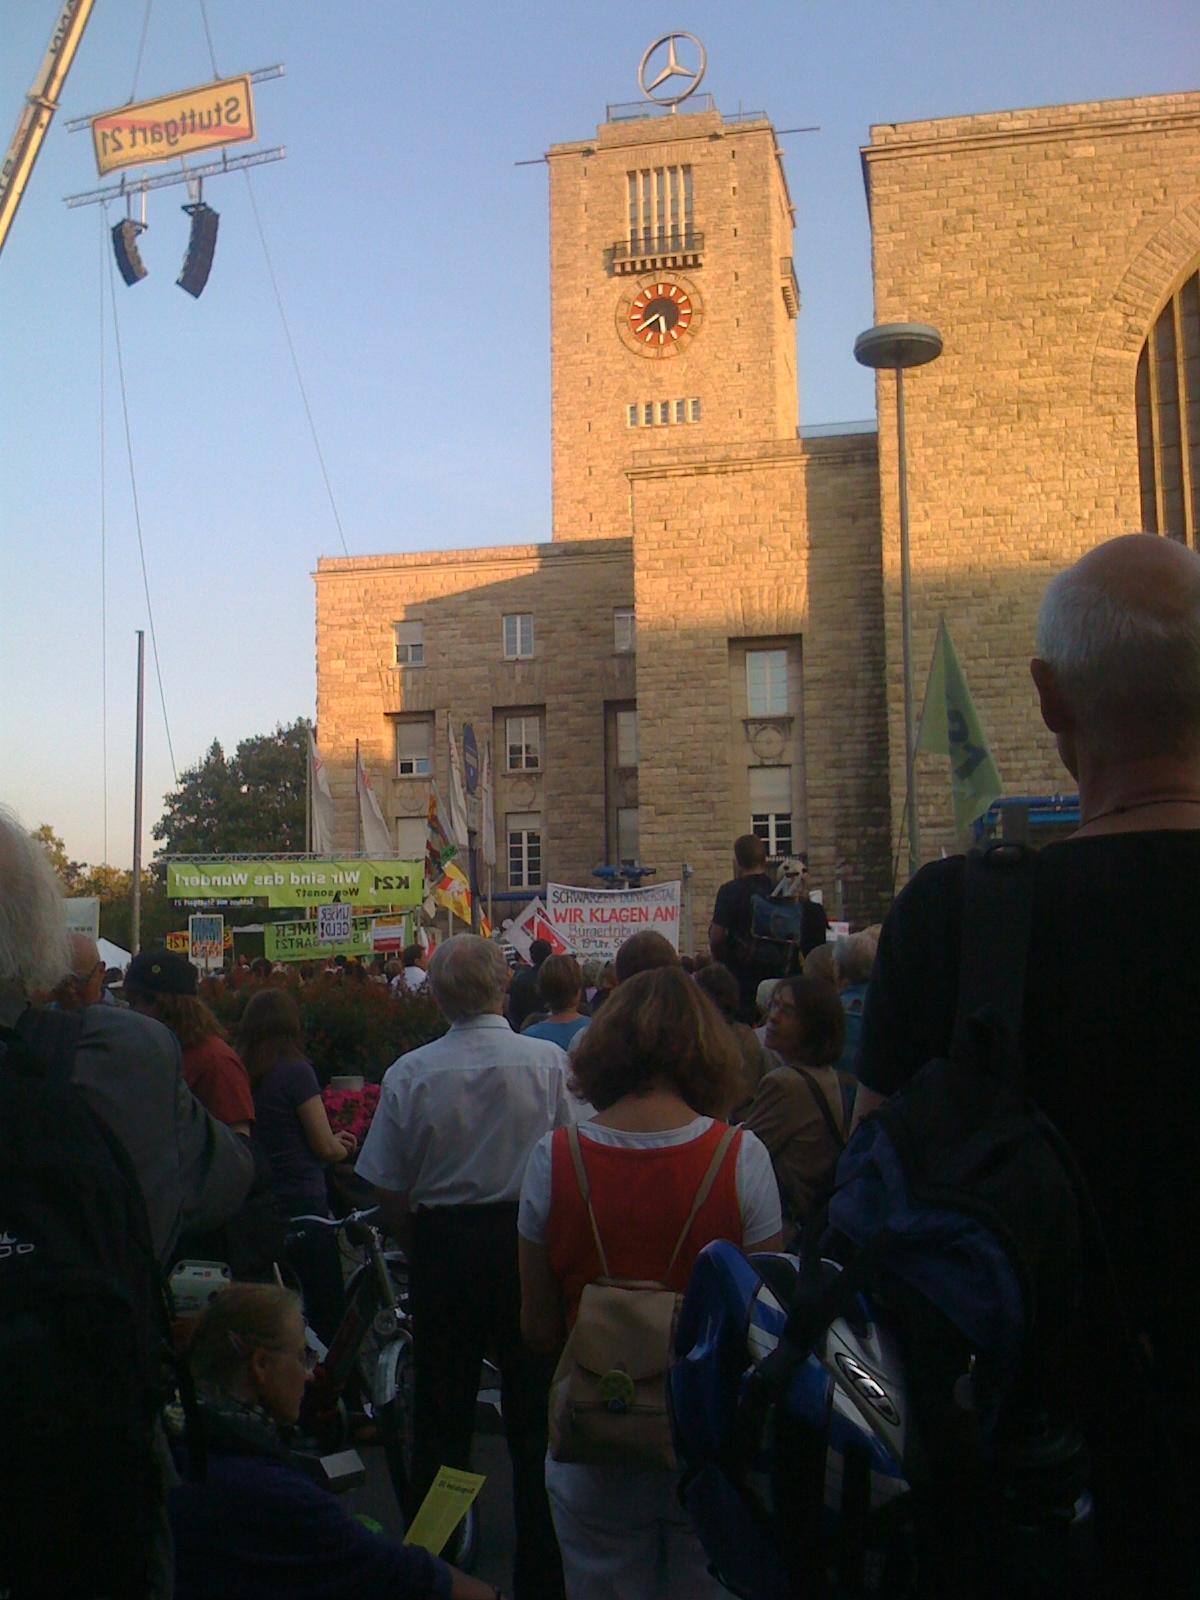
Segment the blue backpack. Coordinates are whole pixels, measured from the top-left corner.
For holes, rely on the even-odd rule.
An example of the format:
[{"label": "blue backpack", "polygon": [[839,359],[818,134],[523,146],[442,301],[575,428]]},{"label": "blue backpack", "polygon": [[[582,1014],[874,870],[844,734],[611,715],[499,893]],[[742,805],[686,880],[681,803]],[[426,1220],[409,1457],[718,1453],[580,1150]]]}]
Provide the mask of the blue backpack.
[{"label": "blue backpack", "polygon": [[[766,1257],[731,1265],[728,1245],[704,1252],[684,1301],[671,1386],[680,1458],[688,1465],[682,1493],[718,1571],[735,1573],[734,1592],[756,1597],[850,1594],[1024,1595],[1091,1593],[1087,1451],[1073,1417],[1085,1318],[1109,1328],[1130,1349],[1088,1194],[1067,1146],[1026,1095],[1021,1054],[1021,1019],[1035,861],[1029,852],[999,845],[967,859],[958,1011],[949,1056],[931,1061],[857,1130],[839,1161],[831,1199],[809,1222],[798,1256],[783,1269]],[[1030,1578],[1017,1524],[1048,1575],[1043,1588]]]}]

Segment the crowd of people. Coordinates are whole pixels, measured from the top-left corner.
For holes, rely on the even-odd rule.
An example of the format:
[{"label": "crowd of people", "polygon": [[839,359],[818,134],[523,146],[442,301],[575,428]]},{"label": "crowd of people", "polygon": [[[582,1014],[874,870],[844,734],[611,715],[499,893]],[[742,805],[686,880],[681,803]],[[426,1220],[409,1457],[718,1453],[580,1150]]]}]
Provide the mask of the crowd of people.
[{"label": "crowd of people", "polygon": [[[857,1126],[929,1060],[951,1049],[962,920],[962,857],[935,862],[916,875],[882,925],[833,940],[799,862],[772,873],[755,834],[734,842],[734,877],[718,891],[705,954],[684,957],[659,933],[636,933],[607,961],[578,961],[537,942],[515,975],[498,944],[468,934],[407,950],[390,971],[342,962],[344,980],[430,994],[450,1028],[390,1066],[363,1147],[330,1127],[292,993],[270,980],[255,987],[232,1040],[201,997],[192,965],[163,950],[136,955],[114,1005],[93,946],[64,939],[57,889],[45,860],[10,815],[0,816],[0,1038],[37,1058],[42,996],[82,1018],[69,1069],[74,1086],[123,1146],[142,1186],[157,1263],[165,1270],[187,1240],[229,1225],[257,1190],[268,1190],[283,1215],[329,1212],[328,1169],[349,1167],[376,1192],[388,1230],[409,1255],[415,1358],[411,1515],[442,1466],[470,1468],[481,1361],[496,1361],[513,1486],[514,1594],[524,1600],[701,1597],[723,1593],[681,1508],[671,1467],[592,1457],[547,1422],[590,1285],[628,1282],[682,1294],[699,1251],[718,1238],[755,1252],[788,1248],[834,1182],[839,1157]],[[1194,893],[1200,878],[1200,557],[1168,540],[1136,535],[1100,546],[1049,585],[1032,669],[1044,719],[1080,789],[1080,830],[1038,854],[1024,1034],[1029,1091],[1073,1147],[1095,1200],[1120,1292],[1159,1394],[1172,1397],[1165,1433],[1187,1454],[1198,1397],[1190,1351],[1200,1107],[1189,1057],[1200,1028]],[[198,1321],[189,1358],[212,1427],[209,1474],[200,1481],[159,1454],[180,1595],[494,1595],[492,1587],[352,1523],[289,1462],[285,1442],[307,1380],[301,1302],[267,1282],[226,1289]],[[1110,1592],[1143,1575],[1177,1574],[1195,1524],[1195,1470],[1166,1454],[1123,1471],[1127,1421],[1117,1408],[1089,1437]],[[340,1314],[340,1262],[315,1245],[298,1264],[305,1317],[324,1336]],[[780,972],[756,929],[756,901],[782,895],[794,904],[794,947]],[[144,1593],[171,1593],[171,1539],[162,1520]]]}]

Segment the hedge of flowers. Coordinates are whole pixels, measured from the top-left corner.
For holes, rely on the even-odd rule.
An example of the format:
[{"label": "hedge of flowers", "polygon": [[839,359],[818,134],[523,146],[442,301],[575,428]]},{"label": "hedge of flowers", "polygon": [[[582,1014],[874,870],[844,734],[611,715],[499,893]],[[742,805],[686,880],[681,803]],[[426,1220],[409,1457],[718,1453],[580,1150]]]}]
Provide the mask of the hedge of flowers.
[{"label": "hedge of flowers", "polygon": [[347,1131],[351,1133],[360,1148],[371,1123],[380,1099],[381,1089],[378,1084],[366,1084],[359,1090],[337,1089],[327,1086],[322,1092],[322,1099],[333,1132]]},{"label": "hedge of flowers", "polygon": [[[371,1083],[378,1083],[389,1066],[399,1056],[443,1034],[448,1027],[431,997],[421,993],[393,998],[385,984],[322,975],[304,982],[290,973],[267,981],[289,988],[297,1000],[308,1056],[324,1089],[332,1076],[358,1074]],[[208,980],[201,985],[201,995],[233,1036],[246,1004],[262,984],[248,981],[234,987],[223,981]]]}]

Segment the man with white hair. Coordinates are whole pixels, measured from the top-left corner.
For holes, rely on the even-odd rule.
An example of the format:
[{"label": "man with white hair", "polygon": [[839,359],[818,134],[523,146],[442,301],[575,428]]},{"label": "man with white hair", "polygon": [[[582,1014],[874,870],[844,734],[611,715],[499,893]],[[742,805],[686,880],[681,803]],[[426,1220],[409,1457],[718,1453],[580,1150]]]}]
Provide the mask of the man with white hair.
[{"label": "man with white hair", "polygon": [[104,997],[105,966],[95,941],[85,934],[73,931],[68,935],[69,971],[55,987],[54,998],[57,1005],[64,1010],[81,1010],[90,1005],[101,1003]]},{"label": "man with white hair", "polygon": [[544,1487],[547,1402],[552,1363],[528,1350],[521,1337],[516,1221],[521,1183],[530,1152],[542,1135],[573,1120],[565,1054],[555,1043],[513,1033],[503,1014],[511,973],[498,944],[464,933],[440,945],[429,962],[428,987],[451,1027],[446,1035],[397,1059],[384,1076],[380,1102],[357,1163],[357,1172],[377,1187],[390,1231],[409,1247],[415,1355],[414,1452],[411,1514],[443,1464],[469,1470],[480,1365],[489,1346],[498,1354],[504,1422],[512,1467],[516,1534],[514,1593],[518,1600],[550,1600],[563,1594],[562,1572]]},{"label": "man with white hair", "polygon": [[[1070,838],[1038,854],[1026,988],[1024,1053],[1030,1092],[1071,1144],[1087,1177],[1104,1229],[1126,1313],[1151,1364],[1163,1414],[1179,1448],[1177,1462],[1150,1421],[1155,1405],[1133,1371],[1112,1370],[1090,1388],[1096,1404],[1086,1420],[1105,1565],[1114,1593],[1183,1593],[1195,1583],[1200,1502],[1197,1496],[1196,1426],[1200,1419],[1195,1249],[1200,1232],[1200,1078],[1196,1065],[1200,1010],[1200,555],[1165,537],[1130,535],[1100,545],[1051,581],[1040,609],[1032,673],[1045,723],[1078,787],[1081,825]],[[900,895],[883,929],[864,1014],[858,1116],[871,1111],[928,1060],[947,1054],[953,1026],[962,917],[963,859],[927,864]]]},{"label": "man with white hair", "polygon": [[[249,1189],[255,1168],[247,1142],[215,1123],[192,1096],[183,1079],[179,1044],[169,1029],[124,1007],[94,1005],[83,1010],[71,1081],[125,1147],[139,1179],[147,1207],[155,1251],[161,1265],[169,1264],[170,1251],[182,1230],[216,1227],[235,1213]],[[0,1036],[16,1036],[36,1054],[48,1023],[31,1007],[31,997],[51,991],[73,965],[62,899],[55,877],[43,851],[9,811],[0,806]]]},{"label": "man with white hair", "polygon": [[[1,1227],[9,1269],[0,1282],[9,1359],[0,1379],[0,1411],[7,1426],[0,1531],[0,1589],[6,1594],[65,1593],[87,1578],[90,1592],[165,1597],[172,1593],[171,1548],[165,1515],[166,1445],[142,1388],[161,1328],[151,1313],[155,1264],[164,1269],[183,1226],[217,1226],[233,1215],[250,1186],[254,1168],[249,1144],[212,1120],[183,1083],[179,1045],[167,1028],[121,1007],[92,1004],[78,1010],[36,1009],[31,1000],[54,989],[72,960],[57,879],[40,845],[0,806],[0,1072],[5,1074],[4,1164],[0,1164]],[[109,1408],[109,1432],[96,1455],[96,1427],[78,1396],[95,1392]],[[12,1422],[35,1404],[46,1426],[31,1439]],[[114,1147],[122,1145],[145,1202],[146,1216]],[[36,1265],[36,1280],[11,1267],[17,1252]],[[29,1396],[52,1394],[44,1407]],[[22,1588],[36,1564],[36,1583]]]}]

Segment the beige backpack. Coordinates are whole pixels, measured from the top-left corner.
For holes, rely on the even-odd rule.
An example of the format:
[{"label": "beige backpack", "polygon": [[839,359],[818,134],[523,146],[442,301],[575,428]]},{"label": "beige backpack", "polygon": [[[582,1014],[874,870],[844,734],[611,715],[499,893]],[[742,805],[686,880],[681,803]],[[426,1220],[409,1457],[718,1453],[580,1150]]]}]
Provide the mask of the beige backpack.
[{"label": "beige backpack", "polygon": [[[591,1199],[577,1128],[572,1124],[566,1132],[579,1187],[587,1209],[603,1275],[583,1288],[577,1318],[561,1355],[550,1389],[549,1416],[550,1454],[555,1461],[586,1464],[614,1464],[675,1470],[677,1466],[667,1408],[666,1378],[672,1359],[674,1332],[681,1296],[661,1282],[613,1279],[610,1274]],[[728,1127],[718,1144],[662,1277],[668,1279],[695,1219],[708,1196],[736,1131]]]}]

